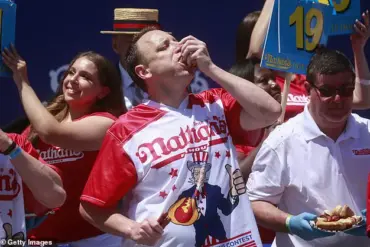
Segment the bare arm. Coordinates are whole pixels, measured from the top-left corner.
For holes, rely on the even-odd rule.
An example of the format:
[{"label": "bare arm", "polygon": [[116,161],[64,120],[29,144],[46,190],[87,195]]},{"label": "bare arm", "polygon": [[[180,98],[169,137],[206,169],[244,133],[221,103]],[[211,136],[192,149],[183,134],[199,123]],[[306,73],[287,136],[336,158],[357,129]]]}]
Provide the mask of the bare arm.
[{"label": "bare arm", "polygon": [[123,237],[126,239],[130,239],[138,244],[142,244],[151,246],[156,244],[162,237],[164,230],[165,225],[162,226],[157,219],[151,218],[147,219],[140,223],[133,221],[126,217],[121,214],[117,213],[116,208],[118,207],[110,208],[100,208],[89,203],[85,202],[81,202],[80,207],[80,213],[84,219],[96,227],[104,232]]},{"label": "bare arm", "polygon": [[271,229],[277,232],[288,232],[288,230],[285,223],[288,216],[288,214],[278,209],[277,207],[270,203],[265,201],[252,201],[251,203],[253,211],[257,221],[257,223],[269,229]]},{"label": "bare arm", "polygon": [[356,72],[356,77],[354,94],[353,103],[353,108],[358,110],[370,108],[370,84],[368,85],[362,84],[360,83],[360,79],[365,80],[370,80],[370,74],[368,65],[365,54],[363,50],[359,51],[357,51],[354,56]]},{"label": "bare arm", "polygon": [[104,117],[94,116],[88,117],[78,121],[72,122],[59,123],[45,108],[30,85],[28,78],[26,62],[19,56],[14,47],[13,46],[12,51],[7,49],[2,53],[4,62],[13,72],[13,78],[17,86],[22,104],[27,115],[32,125],[43,141],[60,147],[77,151],[92,151],[99,150],[107,129],[111,126],[114,121],[111,119]]},{"label": "bare arm", "polygon": [[186,60],[188,65],[196,65],[200,70],[230,93],[242,107],[240,118],[241,127],[245,130],[251,130],[265,127],[272,124],[277,120],[281,113],[281,107],[279,103],[265,91],[252,83],[244,79],[227,72],[215,65],[211,60],[205,43],[197,39],[192,36],[188,36],[180,41],[180,45],[178,49],[181,49],[184,60]]},{"label": "bare arm", "polygon": [[34,195],[35,199],[48,208],[56,208],[62,206],[66,198],[66,194],[63,188],[62,180],[58,174],[52,169],[22,150],[22,153],[14,159],[11,160],[11,162],[21,177],[23,181]]},{"label": "bare arm", "polygon": [[361,84],[359,80],[370,80],[370,74],[369,67],[364,50],[365,46],[370,35],[370,28],[369,11],[363,14],[363,23],[359,22],[355,23],[355,33],[351,37],[352,47],[354,55],[354,59],[356,76],[356,81],[353,101],[353,105],[354,109],[366,109],[370,108],[370,85]]},{"label": "bare arm", "polygon": [[247,181],[250,174],[252,170],[253,163],[258,152],[262,144],[262,141],[256,148],[251,151],[248,155],[238,159],[240,169],[242,173],[244,181]]},{"label": "bare arm", "polygon": [[[37,151],[33,149],[30,143],[25,143],[22,147],[27,149],[27,151],[20,148],[21,152],[10,160],[14,167],[34,196],[37,201],[49,208],[53,208],[60,207],[64,202],[66,198],[66,194],[63,188],[62,181],[59,175],[51,168],[41,162],[26,152],[32,152],[36,153]],[[9,148],[13,142],[13,140],[0,130],[0,151],[3,152]],[[21,145],[16,141],[17,144]]]},{"label": "bare arm", "polygon": [[281,107],[279,103],[265,91],[252,83],[240,77],[231,74],[214,65],[205,74],[213,80],[216,81],[237,100],[243,109],[241,113],[240,120],[241,125],[244,130],[251,130],[263,128],[274,123],[281,114]]},{"label": "bare arm", "polygon": [[263,50],[262,46],[264,42],[271,16],[274,3],[274,0],[266,0],[266,1],[254,29],[253,30],[251,37],[250,45],[249,50],[247,57],[247,58],[254,57],[261,58]]},{"label": "bare arm", "polygon": [[126,238],[130,238],[130,232],[133,226],[136,222],[129,219],[121,214],[117,212],[117,207],[111,208],[102,208],[98,207],[86,202],[81,202],[79,210],[82,217],[91,224],[102,231],[107,233]]},{"label": "bare arm", "polygon": [[46,109],[42,104],[29,84],[25,83],[19,88],[20,97],[25,111],[32,125],[42,140],[50,144],[78,151],[90,151],[99,150],[107,129],[115,122],[109,118],[97,116],[93,116],[82,119],[78,121],[61,123],[56,120]]}]

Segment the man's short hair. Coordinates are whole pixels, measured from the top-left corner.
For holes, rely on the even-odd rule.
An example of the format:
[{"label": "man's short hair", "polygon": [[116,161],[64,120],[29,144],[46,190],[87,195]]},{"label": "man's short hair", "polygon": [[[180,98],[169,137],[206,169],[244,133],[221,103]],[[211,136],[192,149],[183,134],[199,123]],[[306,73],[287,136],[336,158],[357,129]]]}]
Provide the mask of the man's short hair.
[{"label": "man's short hair", "polygon": [[317,49],[315,54],[312,57],[307,68],[307,72],[306,79],[309,83],[314,85],[316,82],[316,78],[318,74],[325,75],[332,75],[343,72],[350,72],[353,76],[353,80],[355,79],[355,75],[354,68],[351,62],[344,54],[339,51],[330,49],[323,47]]},{"label": "man's short hair", "polygon": [[135,84],[144,91],[147,92],[147,88],[144,80],[139,77],[135,72],[135,67],[140,64],[144,62],[145,62],[144,59],[138,50],[137,43],[138,40],[145,34],[151,31],[156,30],[161,30],[156,27],[152,26],[150,26],[141,30],[138,34],[134,35],[132,42],[129,47],[126,55],[127,71]]}]

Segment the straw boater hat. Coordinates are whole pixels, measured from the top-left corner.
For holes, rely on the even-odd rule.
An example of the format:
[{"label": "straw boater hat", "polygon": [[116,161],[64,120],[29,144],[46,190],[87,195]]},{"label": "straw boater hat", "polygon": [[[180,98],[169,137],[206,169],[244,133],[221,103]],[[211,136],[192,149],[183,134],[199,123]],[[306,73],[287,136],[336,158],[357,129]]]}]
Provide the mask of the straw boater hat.
[{"label": "straw boater hat", "polygon": [[159,28],[160,28],[158,21],[158,9],[150,9],[128,8],[115,8],[114,11],[114,16],[113,31],[101,31],[102,34],[135,34],[140,32],[144,28],[149,26],[153,26]]}]

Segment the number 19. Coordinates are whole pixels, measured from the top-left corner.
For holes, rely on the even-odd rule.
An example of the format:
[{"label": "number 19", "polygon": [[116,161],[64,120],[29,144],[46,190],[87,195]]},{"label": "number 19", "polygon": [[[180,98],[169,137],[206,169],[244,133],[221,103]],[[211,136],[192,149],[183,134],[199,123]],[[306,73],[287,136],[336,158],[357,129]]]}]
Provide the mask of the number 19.
[{"label": "number 19", "polygon": [[[320,41],[322,35],[324,22],[322,13],[319,9],[312,8],[308,11],[304,19],[304,10],[303,6],[298,6],[293,14],[289,17],[289,26],[296,24],[296,47],[299,49],[304,49],[308,51],[312,51],[316,48]],[[312,29],[311,24],[313,18],[316,18],[316,25]],[[313,38],[311,42],[308,37]],[[306,35],[306,38],[303,37]],[[304,41],[305,38],[305,43]]]}]

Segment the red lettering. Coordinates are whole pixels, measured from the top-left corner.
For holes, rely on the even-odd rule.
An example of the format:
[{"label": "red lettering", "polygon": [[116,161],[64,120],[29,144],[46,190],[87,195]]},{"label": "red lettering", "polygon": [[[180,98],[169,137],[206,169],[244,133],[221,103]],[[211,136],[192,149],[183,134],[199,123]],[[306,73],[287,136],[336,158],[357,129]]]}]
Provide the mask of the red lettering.
[{"label": "red lettering", "polygon": [[[155,138],[152,143],[145,143],[140,145],[136,154],[139,158],[142,163],[144,163],[146,162],[148,158],[148,154],[151,154],[152,156],[152,161],[154,161],[160,158],[162,154],[167,155],[171,152],[167,149],[167,148],[164,142],[164,138]],[[155,148],[156,147],[160,150],[158,154],[157,150]]]},{"label": "red lettering", "polygon": [[[219,134],[217,135],[221,134],[221,131],[217,124],[217,122],[209,122],[210,127],[211,131],[211,136],[216,136],[214,135]],[[216,131],[216,134],[215,133]]]},{"label": "red lettering", "polygon": [[[20,190],[20,186],[17,180],[17,174],[13,169],[9,169],[9,174],[4,174],[0,175],[0,201],[8,201],[12,200],[19,194]],[[11,194],[7,194],[3,192],[11,192]]]},{"label": "red lettering", "polygon": [[173,152],[184,149],[190,144],[194,144],[209,140],[209,138],[214,136],[219,135],[220,140],[224,138],[227,131],[227,126],[226,121],[214,115],[213,119],[216,120],[208,123],[203,123],[197,124],[191,128],[190,126],[186,126],[186,129],[180,128],[180,132],[179,135],[172,136],[167,140],[161,137],[156,138],[152,142],[146,143],[139,145],[137,150],[136,155],[140,160],[143,163],[153,162],[159,159],[164,155],[168,155]]},{"label": "red lettering", "polygon": [[356,150],[352,150],[353,154],[357,156],[358,155],[370,155],[370,149],[366,148],[367,149]]},{"label": "red lettering", "polygon": [[168,149],[173,152],[174,151],[176,151],[185,147],[187,143],[186,142],[180,143],[180,138],[179,136],[176,136],[172,137],[168,140],[167,145]]},{"label": "red lettering", "polygon": [[221,133],[226,133],[227,131],[227,125],[225,120],[220,120],[219,123]]},{"label": "red lettering", "polygon": [[199,143],[201,141],[196,132],[196,129],[194,128],[192,128],[191,131],[193,135],[195,143]]},{"label": "red lettering", "polygon": [[10,181],[11,177],[8,175],[0,175],[0,191],[11,191],[11,186]]},{"label": "red lettering", "polygon": [[208,125],[204,125],[200,127],[197,132],[197,136],[199,136],[201,140],[206,140],[204,141],[208,140],[209,136],[210,138],[210,132],[209,127]]},{"label": "red lettering", "polygon": [[191,144],[195,143],[194,142],[192,135],[191,128],[190,130],[189,126],[187,126],[186,131],[187,135],[188,133],[189,139],[189,143]]}]

